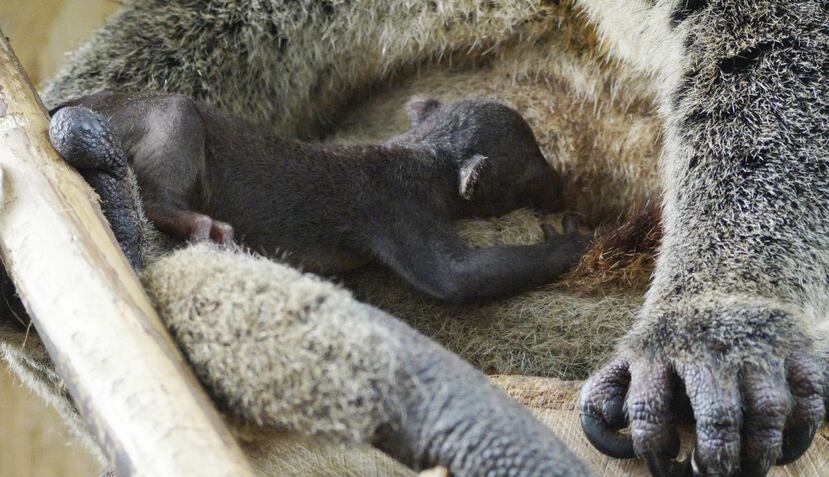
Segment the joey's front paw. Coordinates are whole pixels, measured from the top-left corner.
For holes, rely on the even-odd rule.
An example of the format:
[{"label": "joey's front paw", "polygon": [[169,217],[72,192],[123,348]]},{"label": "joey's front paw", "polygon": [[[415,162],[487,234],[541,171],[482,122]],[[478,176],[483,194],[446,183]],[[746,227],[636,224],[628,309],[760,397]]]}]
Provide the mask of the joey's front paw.
[{"label": "joey's front paw", "polygon": [[[776,308],[760,306],[708,305],[697,306],[692,302],[681,306],[673,303],[668,311],[646,313],[623,341],[614,360],[594,374],[583,386],[580,396],[582,427],[592,444],[606,454],[620,458],[639,456],[645,459],[652,474],[656,476],[695,475],[764,476],[772,465],[788,463],[800,457],[808,448],[824,416],[823,390],[824,376],[809,338],[802,331],[793,313]],[[690,402],[696,424],[696,439],[692,463],[675,462],[680,446],[676,425],[677,403],[683,399],[679,392],[684,392]],[[630,424],[630,435],[616,432]]]},{"label": "joey's front paw", "polygon": [[554,227],[546,223],[541,223],[541,228],[544,234],[545,241],[555,246],[557,253],[563,254],[569,256],[571,264],[577,264],[588,248],[593,236],[576,216],[569,214],[562,219],[562,226],[563,232],[559,233]]}]

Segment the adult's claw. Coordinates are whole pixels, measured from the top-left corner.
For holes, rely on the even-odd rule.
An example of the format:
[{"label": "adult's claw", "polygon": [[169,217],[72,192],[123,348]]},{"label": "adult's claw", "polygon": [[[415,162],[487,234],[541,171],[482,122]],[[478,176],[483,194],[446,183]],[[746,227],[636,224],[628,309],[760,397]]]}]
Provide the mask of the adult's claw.
[{"label": "adult's claw", "polygon": [[677,461],[655,453],[656,452],[645,452],[642,456],[645,460],[648,468],[652,476],[657,477],[690,477],[694,474],[692,470],[692,459],[681,461]]},{"label": "adult's claw", "polygon": [[[805,453],[824,417],[824,376],[809,337],[790,324],[794,319],[785,312],[771,308],[730,306],[726,308],[697,309],[686,315],[676,313],[654,319],[650,327],[640,326],[641,336],[626,340],[616,359],[598,371],[585,383],[580,395],[583,428],[590,442],[603,453],[618,458],[630,458],[634,454],[645,459],[653,476],[687,476],[689,464],[675,461],[681,447],[676,419],[683,413],[678,407],[687,395],[695,420],[696,440],[691,466],[693,475],[765,476],[772,466],[790,463]],[[625,416],[630,421],[630,436],[621,432]]]},{"label": "adult's claw", "polygon": [[786,429],[784,436],[782,452],[780,457],[777,462],[777,465],[786,465],[795,461],[801,457],[809,448],[813,440],[816,433],[816,429],[802,428]]},{"label": "adult's claw", "polygon": [[582,412],[580,416],[581,427],[590,443],[598,450],[604,454],[614,458],[623,459],[635,458],[635,454],[632,440],[629,434],[623,434],[617,429],[612,428],[601,418]]}]

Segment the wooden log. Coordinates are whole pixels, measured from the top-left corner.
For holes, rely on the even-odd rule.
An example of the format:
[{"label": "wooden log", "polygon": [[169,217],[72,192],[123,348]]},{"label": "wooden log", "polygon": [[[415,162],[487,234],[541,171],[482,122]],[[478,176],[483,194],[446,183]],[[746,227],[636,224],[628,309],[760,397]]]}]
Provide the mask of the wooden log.
[{"label": "wooden log", "polygon": [[80,411],[117,470],[119,476],[253,476],[249,464],[164,328],[137,278],[126,261],[102,215],[90,187],[54,152],[47,137],[48,119],[41,102],[4,36],[0,31],[0,169],[2,173],[2,202],[0,206],[0,255],[36,327]]}]

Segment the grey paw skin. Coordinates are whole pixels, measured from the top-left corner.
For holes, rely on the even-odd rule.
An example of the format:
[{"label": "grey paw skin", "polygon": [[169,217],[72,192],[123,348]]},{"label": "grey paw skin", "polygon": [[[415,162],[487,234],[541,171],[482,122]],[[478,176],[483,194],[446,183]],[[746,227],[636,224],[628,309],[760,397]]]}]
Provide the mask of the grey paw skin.
[{"label": "grey paw skin", "polygon": [[[399,323],[385,319],[394,328],[393,333],[401,338],[399,359],[402,369],[398,377],[403,408],[394,422],[381,427],[373,440],[374,445],[396,459],[418,470],[439,466],[447,467],[454,477],[473,476],[582,476],[591,475],[585,466],[540,422],[525,408],[490,383],[485,376],[463,360]],[[375,309],[377,319],[388,316]]]},{"label": "grey paw skin", "polygon": [[102,116],[82,107],[66,107],[55,110],[50,122],[49,133],[50,140],[57,151],[70,165],[77,169],[100,198],[101,209],[130,264],[134,269],[139,270],[144,266],[141,247],[142,234],[138,217],[135,212],[135,204],[130,195],[126,154],[119,139],[113,132],[110,126]]},{"label": "grey paw skin", "polygon": [[[635,330],[620,349],[622,355],[594,374],[585,384],[580,395],[583,428],[591,443],[599,450],[614,457],[629,458],[636,455],[645,459],[652,474],[659,476],[708,475],[741,476],[765,476],[772,465],[782,465],[796,460],[808,449],[825,413],[823,402],[824,378],[807,338],[797,329],[788,313],[775,309],[746,307],[729,310],[714,307],[683,318],[669,314]],[[681,380],[694,412],[697,439],[691,462],[675,462],[680,447],[676,425],[677,380]],[[727,325],[716,330],[707,326],[714,316]],[[630,434],[619,433],[626,417],[630,422]]]}]

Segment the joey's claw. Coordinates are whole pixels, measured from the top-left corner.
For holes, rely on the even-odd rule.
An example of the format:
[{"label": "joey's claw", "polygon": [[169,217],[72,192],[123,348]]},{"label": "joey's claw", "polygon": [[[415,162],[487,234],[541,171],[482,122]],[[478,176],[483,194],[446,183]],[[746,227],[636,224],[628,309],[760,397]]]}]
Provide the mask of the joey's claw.
[{"label": "joey's claw", "polygon": [[565,234],[572,233],[578,233],[581,226],[582,225],[580,219],[576,216],[572,214],[566,214],[562,220],[562,226]]},{"label": "joey's claw", "polygon": [[212,228],[213,230],[213,221],[210,217],[199,214],[192,217],[190,226],[191,228],[189,237],[190,241],[196,243],[206,241],[210,239]]},{"label": "joey's claw", "polygon": [[555,237],[559,237],[563,235],[574,235],[587,237],[587,235],[581,233],[580,230],[583,226],[581,221],[575,214],[565,214],[561,221],[562,233],[560,233],[551,225],[547,223],[541,223],[540,226],[546,239],[550,239]]},{"label": "joey's claw", "polygon": [[552,225],[545,223],[540,223],[540,227],[546,240],[549,240],[559,236],[560,235],[555,229]]},{"label": "joey's claw", "polygon": [[214,220],[210,232],[210,239],[218,244],[227,245],[233,242],[234,230],[230,224]]},{"label": "joey's claw", "polygon": [[217,221],[208,216],[200,214],[193,214],[189,220],[191,229],[189,238],[193,242],[200,242],[210,240],[218,244],[227,245],[233,242],[234,230],[232,226],[224,222]]}]

